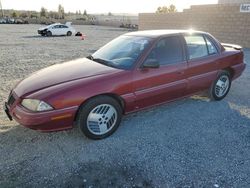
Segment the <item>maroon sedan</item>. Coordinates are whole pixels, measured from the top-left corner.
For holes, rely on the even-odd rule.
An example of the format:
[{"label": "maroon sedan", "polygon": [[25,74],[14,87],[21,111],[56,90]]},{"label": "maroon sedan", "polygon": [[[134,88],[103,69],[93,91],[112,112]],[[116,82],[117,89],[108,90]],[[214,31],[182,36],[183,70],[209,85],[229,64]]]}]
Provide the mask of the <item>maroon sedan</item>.
[{"label": "maroon sedan", "polygon": [[72,128],[75,123],[86,136],[93,139],[102,139],[112,134],[118,127],[121,121],[122,115],[156,105],[189,96],[208,89],[211,99],[218,100],[223,99],[229,91],[232,81],[241,75],[246,66],[243,61],[243,53],[240,46],[219,43],[214,37],[207,33],[194,31],[159,30],[157,31],[144,31],[125,34],[115,39],[88,57],[49,67],[35,73],[24,79],[12,90],[5,106],[5,110],[10,120],[14,119],[21,124],[29,128],[45,132],[61,130]]}]

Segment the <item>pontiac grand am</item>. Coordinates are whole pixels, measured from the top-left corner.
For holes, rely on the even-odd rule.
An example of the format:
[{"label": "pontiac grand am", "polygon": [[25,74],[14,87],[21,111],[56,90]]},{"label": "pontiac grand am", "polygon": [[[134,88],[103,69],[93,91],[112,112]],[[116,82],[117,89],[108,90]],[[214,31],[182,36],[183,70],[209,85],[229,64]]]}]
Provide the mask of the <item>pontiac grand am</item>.
[{"label": "pontiac grand am", "polygon": [[122,115],[139,110],[192,95],[205,90],[209,92],[210,97],[215,100],[221,100],[228,94],[232,81],[239,77],[245,69],[243,58],[243,52],[240,46],[228,44],[222,44],[208,33],[188,30],[157,30],[153,31],[142,31],[125,34],[115,39],[88,57],[52,66],[34,73],[17,84],[11,92],[5,105],[5,111],[10,120],[14,119],[20,124],[32,129],[46,132],[62,130],[72,128],[76,124],[86,136],[92,139],[101,139],[111,135],[118,127],[121,121]]}]

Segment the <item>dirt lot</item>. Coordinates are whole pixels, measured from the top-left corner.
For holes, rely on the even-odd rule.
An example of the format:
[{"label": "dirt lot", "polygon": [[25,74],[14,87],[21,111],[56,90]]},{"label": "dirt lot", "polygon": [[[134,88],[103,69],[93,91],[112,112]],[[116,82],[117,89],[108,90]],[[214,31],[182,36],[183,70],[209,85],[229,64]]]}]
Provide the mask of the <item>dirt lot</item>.
[{"label": "dirt lot", "polygon": [[[50,186],[57,187],[250,187],[250,54],[250,50],[245,50],[248,66],[243,76],[232,84],[231,91],[226,99],[220,102],[212,102],[203,97],[194,97],[126,116],[117,132],[112,136],[104,140],[98,141],[88,140],[75,129],[61,132],[45,134],[26,129],[14,122],[9,122],[1,108],[0,115],[0,187],[46,187]],[[92,50],[96,49],[113,38],[128,31],[112,28],[89,26],[77,26],[77,30],[84,32],[88,37],[83,41],[78,37],[62,37],[44,38],[36,35],[37,25],[0,25],[0,105],[4,102],[10,90],[18,80],[37,70],[50,65],[85,56]]]}]

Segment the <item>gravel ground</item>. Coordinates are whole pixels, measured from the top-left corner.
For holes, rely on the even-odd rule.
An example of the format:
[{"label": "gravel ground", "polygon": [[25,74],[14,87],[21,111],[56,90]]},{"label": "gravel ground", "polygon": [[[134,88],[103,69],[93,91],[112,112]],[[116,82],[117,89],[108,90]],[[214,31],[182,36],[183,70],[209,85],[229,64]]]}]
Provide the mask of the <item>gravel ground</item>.
[{"label": "gravel ground", "polygon": [[[0,187],[134,187],[246,187],[250,187],[250,73],[250,66],[248,66],[242,77],[234,82],[228,96],[222,102],[212,102],[206,97],[196,96],[144,111],[125,116],[120,127],[115,134],[105,140],[97,141],[89,140],[79,133],[77,129],[53,133],[41,133],[27,129],[14,122],[9,122],[1,108],[0,115]],[[50,65],[85,56],[92,50],[96,49],[117,36],[128,31],[113,28],[90,26],[76,26],[77,30],[81,31],[88,36],[83,42],[79,37],[64,37],[44,38],[36,35],[37,25],[0,25],[0,104],[4,102],[10,90],[18,80],[37,70]],[[250,64],[250,50],[245,49],[245,60]]]}]

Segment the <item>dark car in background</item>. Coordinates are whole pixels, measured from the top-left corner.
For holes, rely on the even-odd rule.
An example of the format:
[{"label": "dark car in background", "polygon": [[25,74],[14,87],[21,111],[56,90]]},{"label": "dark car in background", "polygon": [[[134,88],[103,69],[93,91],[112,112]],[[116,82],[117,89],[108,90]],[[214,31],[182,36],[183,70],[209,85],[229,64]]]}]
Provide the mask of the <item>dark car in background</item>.
[{"label": "dark car in background", "polygon": [[5,18],[1,18],[0,20],[0,24],[28,24],[30,23],[26,20],[21,19],[7,18],[9,17]]}]

